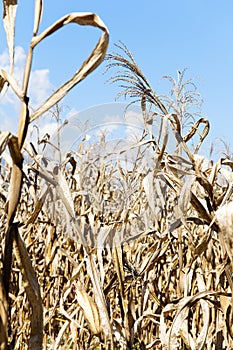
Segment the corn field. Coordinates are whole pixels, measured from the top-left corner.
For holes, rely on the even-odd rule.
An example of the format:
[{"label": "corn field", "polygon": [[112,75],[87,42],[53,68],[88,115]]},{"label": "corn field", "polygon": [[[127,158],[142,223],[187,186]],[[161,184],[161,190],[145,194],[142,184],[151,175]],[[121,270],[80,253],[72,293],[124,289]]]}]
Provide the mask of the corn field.
[{"label": "corn field", "polygon": [[[0,349],[89,349],[141,349],[175,350],[184,349],[233,349],[232,313],[233,213],[232,197],[233,187],[233,161],[229,155],[215,162],[202,156],[199,151],[209,131],[209,121],[197,113],[201,98],[192,80],[185,81],[185,71],[177,73],[177,80],[167,76],[172,88],[169,96],[159,95],[155,92],[125,45],[121,43],[116,45],[117,52],[107,54],[109,35],[107,27],[96,14],[76,12],[65,16],[39,34],[43,0],[35,0],[34,26],[21,87],[14,77],[14,37],[17,0],[3,0],[3,20],[9,48],[10,72],[0,69],[0,87],[3,94],[11,88],[22,103],[17,136],[9,131],[0,131],[0,233],[1,237],[0,256],[1,271],[0,288]],[[38,144],[29,141],[28,132],[31,125],[52,108],[76,85],[106,60],[107,71],[114,72],[109,81],[120,86],[119,96],[130,100],[126,110],[135,104],[140,111],[141,122],[143,126],[127,147],[115,145],[114,150],[107,144],[105,134],[94,146],[82,139],[75,149],[68,150],[61,161],[56,164],[45,153],[53,141]],[[70,23],[98,27],[102,32],[96,47],[75,74],[35,110],[30,109],[28,88],[34,49],[46,38]],[[174,147],[169,147],[170,139],[174,140]],[[57,152],[62,152],[56,143]],[[125,161],[130,154],[130,163]]]}]

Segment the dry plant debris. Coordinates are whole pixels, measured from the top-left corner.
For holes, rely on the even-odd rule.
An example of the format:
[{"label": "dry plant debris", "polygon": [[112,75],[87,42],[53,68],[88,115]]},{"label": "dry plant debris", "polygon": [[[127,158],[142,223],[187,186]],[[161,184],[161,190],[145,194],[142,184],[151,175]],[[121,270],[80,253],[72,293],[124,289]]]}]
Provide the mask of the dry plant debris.
[{"label": "dry plant debris", "polygon": [[[54,105],[76,84],[94,69],[105,57],[108,41],[108,30],[97,15],[76,13],[65,16],[41,34],[37,35],[42,11],[42,1],[35,1],[35,23],[22,88],[17,85],[11,73],[0,71],[2,89],[7,83],[22,101],[18,135],[14,136],[9,132],[0,132],[1,161],[0,165],[1,265],[0,310],[0,348],[29,349],[165,349],[229,349],[233,347],[232,336],[232,175],[233,163],[230,158],[223,158],[215,163],[198,155],[200,147],[209,130],[209,121],[201,117],[195,122],[189,108],[198,101],[198,94],[195,89],[185,90],[192,82],[183,82],[184,74],[178,71],[178,81],[173,80],[173,92],[170,97],[158,96],[152,88],[127,48],[121,44],[117,47],[122,52],[107,55],[108,69],[119,69],[111,81],[121,83],[122,94],[140,103],[144,125],[141,137],[134,146],[136,156],[129,171],[119,159],[111,162],[94,154],[84,142],[80,143],[78,151],[67,153],[65,162],[51,172],[42,154],[36,153],[36,145],[30,148],[25,142],[29,124]],[[44,38],[70,22],[100,27],[103,33],[97,46],[72,79],[60,88],[40,107],[30,116],[28,105],[27,90],[33,49]],[[14,23],[17,1],[4,1],[4,21],[7,33],[12,67],[14,66]],[[175,136],[176,146],[172,154],[167,148],[169,133]],[[153,125],[156,121],[160,126],[158,135],[153,135]],[[24,161],[26,154],[31,156],[29,162]],[[145,158],[151,154],[150,163]],[[193,141],[198,134],[199,141]]]}]

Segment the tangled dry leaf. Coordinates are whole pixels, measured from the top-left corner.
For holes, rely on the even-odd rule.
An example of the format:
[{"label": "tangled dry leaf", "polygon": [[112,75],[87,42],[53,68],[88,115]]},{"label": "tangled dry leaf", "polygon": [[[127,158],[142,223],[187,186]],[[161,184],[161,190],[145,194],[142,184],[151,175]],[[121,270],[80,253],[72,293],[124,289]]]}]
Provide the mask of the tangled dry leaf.
[{"label": "tangled dry leaf", "polygon": [[[0,337],[2,348],[6,347],[7,329],[7,305],[11,328],[8,337],[8,344],[16,349],[42,348],[42,341],[45,349],[157,349],[232,349],[232,265],[231,254],[232,240],[230,227],[232,222],[232,160],[223,159],[214,164],[198,159],[196,153],[208,130],[208,122],[199,119],[186,138],[182,136],[182,121],[176,101],[167,103],[153,90],[129,51],[123,46],[127,57],[117,54],[108,56],[111,68],[117,67],[123,69],[113,80],[126,83],[126,90],[121,93],[137,99],[142,107],[142,116],[145,128],[133,147],[137,155],[131,164],[131,170],[127,169],[119,159],[110,162],[100,154],[92,153],[93,147],[82,141],[77,151],[71,150],[57,172],[50,171],[45,165],[39,143],[37,152],[28,152],[31,160],[22,164],[26,150],[24,143],[29,123],[54,104],[73,86],[99,65],[105,56],[108,40],[108,31],[97,15],[76,13],[65,16],[38,36],[43,2],[36,0],[34,30],[22,87],[23,99],[18,138],[7,132],[0,135],[0,148],[2,155],[0,166],[0,231],[1,239],[8,248],[9,237],[14,239],[16,258],[13,254],[12,269],[4,263],[12,257],[10,248],[8,256],[0,246],[0,252],[5,283],[0,286],[9,288],[8,306],[4,297],[4,288],[0,289],[1,332]],[[49,35],[71,22],[99,27],[103,33],[93,52],[73,78],[54,93],[39,109],[29,116],[27,89],[33,48]],[[206,126],[199,142],[195,149],[189,149],[188,139],[193,137],[202,122]],[[168,148],[168,138],[171,132],[177,143],[171,152]],[[6,144],[10,147],[11,163],[6,161]],[[139,162],[152,153],[150,162]],[[154,121],[159,133],[153,134]],[[121,156],[126,153],[128,149],[121,149]],[[103,136],[101,146],[106,147]],[[187,92],[184,104],[190,97]],[[8,207],[6,198],[9,193]]]}]

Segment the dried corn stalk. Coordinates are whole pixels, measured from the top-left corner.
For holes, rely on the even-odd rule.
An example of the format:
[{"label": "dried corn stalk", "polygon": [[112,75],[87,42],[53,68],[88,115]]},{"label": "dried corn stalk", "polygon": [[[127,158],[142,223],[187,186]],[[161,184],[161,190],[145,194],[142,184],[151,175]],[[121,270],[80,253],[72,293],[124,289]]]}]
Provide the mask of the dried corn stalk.
[{"label": "dried corn stalk", "polygon": [[[60,19],[39,35],[38,34],[42,14],[43,0],[35,0],[34,25],[32,38],[27,57],[22,85],[21,89],[13,76],[14,60],[14,36],[17,1],[12,1],[3,0],[3,9],[4,7],[3,20],[9,49],[10,63],[10,73],[0,70],[0,91],[6,83],[11,87],[21,101],[21,111],[19,120],[18,135],[13,137],[8,133],[1,135],[1,150],[3,151],[7,144],[8,144],[12,161],[12,167],[8,199],[5,250],[3,261],[3,280],[1,284],[2,303],[1,306],[1,325],[0,342],[1,349],[7,348],[7,307],[11,267],[13,240],[15,243],[15,248],[25,284],[26,292],[32,308],[31,329],[31,334],[29,342],[29,348],[34,349],[41,349],[42,345],[43,320],[42,309],[42,302],[39,288],[33,268],[30,262],[29,257],[18,231],[18,224],[15,223],[15,218],[19,203],[22,191],[23,175],[22,167],[23,163],[23,158],[22,151],[28,128],[30,122],[36,119],[58,102],[77,84],[89,74],[103,61],[108,45],[108,32],[107,28],[100,18],[96,15],[91,13],[75,13],[69,14]],[[47,37],[70,23],[92,26],[101,29],[103,33],[100,39],[90,55],[73,76],[56,91],[30,116],[29,113],[29,100],[27,95],[34,48]]]}]

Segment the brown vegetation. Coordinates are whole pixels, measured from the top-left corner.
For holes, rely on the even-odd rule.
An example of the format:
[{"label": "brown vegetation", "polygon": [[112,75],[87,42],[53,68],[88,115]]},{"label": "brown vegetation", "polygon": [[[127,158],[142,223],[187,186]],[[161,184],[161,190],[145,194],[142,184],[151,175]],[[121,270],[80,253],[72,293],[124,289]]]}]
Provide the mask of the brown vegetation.
[{"label": "brown vegetation", "polygon": [[[17,86],[11,75],[1,71],[2,86],[7,82],[15,91],[22,102],[22,110],[18,135],[14,136],[9,132],[0,132],[1,165],[0,173],[1,257],[2,275],[0,293],[0,336],[1,348],[32,349],[50,349],[232,349],[232,338],[232,203],[232,160],[225,158],[214,163],[197,154],[209,128],[209,122],[201,117],[195,122],[193,109],[199,101],[199,96],[192,81],[184,82],[183,72],[178,72],[178,81],[170,79],[173,84],[171,97],[157,96],[126,47],[119,45],[124,54],[114,53],[107,56],[108,68],[119,68],[112,81],[121,83],[122,94],[140,103],[144,125],[141,136],[134,146],[136,156],[129,171],[120,161],[104,162],[105,158],[93,157],[90,161],[90,149],[81,141],[78,150],[67,153],[66,160],[59,167],[48,170],[48,159],[37,153],[37,145],[30,147],[24,142],[29,124],[61,99],[70,87],[64,85],[35,112],[29,116],[27,89],[33,48],[41,40],[64,24],[64,19],[43,33],[37,36],[40,19],[40,1],[36,1],[36,9],[34,34],[29,52],[22,90]],[[104,31],[97,47],[72,80],[71,85],[75,85],[98,65],[105,56],[108,35],[107,30],[96,15],[81,15],[73,14],[66,17],[67,22],[97,25]],[[172,153],[167,147],[170,132],[176,140],[176,145]],[[9,6],[14,6],[11,1],[4,1],[6,21]],[[106,211],[98,203],[106,204],[118,210]],[[159,132],[155,135],[153,131],[153,123],[159,123]],[[145,158],[149,152],[151,156],[149,164]],[[28,163],[22,158],[30,155]]]}]

